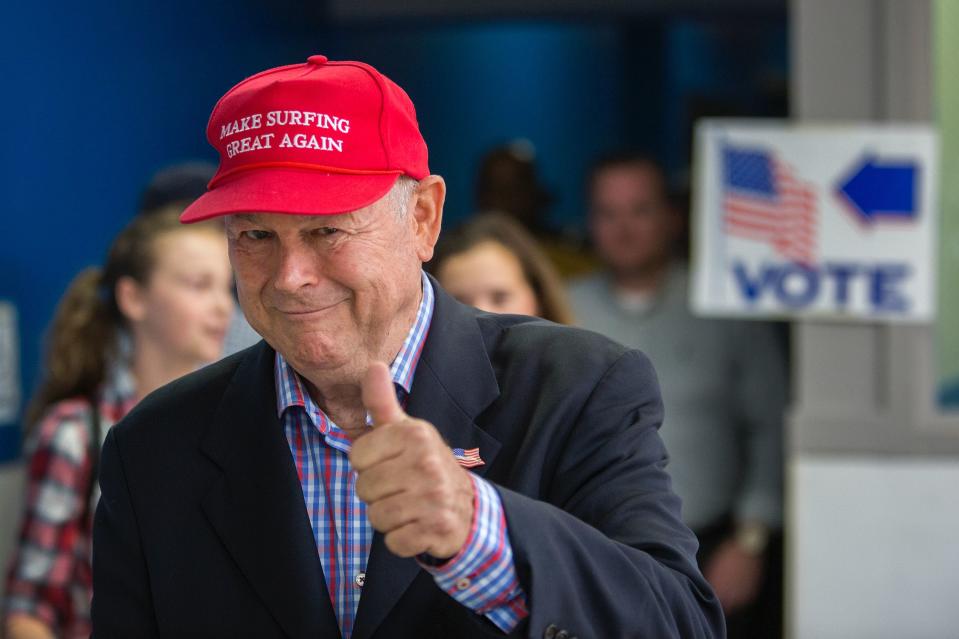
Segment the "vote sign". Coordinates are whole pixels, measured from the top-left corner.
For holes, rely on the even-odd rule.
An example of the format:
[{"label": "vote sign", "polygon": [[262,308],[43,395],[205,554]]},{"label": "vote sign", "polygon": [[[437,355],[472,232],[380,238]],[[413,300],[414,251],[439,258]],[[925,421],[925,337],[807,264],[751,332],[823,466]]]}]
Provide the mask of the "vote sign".
[{"label": "vote sign", "polygon": [[937,136],[930,126],[798,125],[752,120],[704,120],[697,126],[693,186],[693,266],[692,307],[700,314],[767,317],[805,317],[924,322],[934,318],[937,209]]}]

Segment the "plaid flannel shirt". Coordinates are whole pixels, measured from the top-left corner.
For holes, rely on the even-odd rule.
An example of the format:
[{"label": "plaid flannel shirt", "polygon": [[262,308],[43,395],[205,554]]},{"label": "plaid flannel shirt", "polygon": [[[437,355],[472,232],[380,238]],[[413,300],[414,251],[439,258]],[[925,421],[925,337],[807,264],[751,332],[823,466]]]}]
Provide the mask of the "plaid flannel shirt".
[{"label": "plaid flannel shirt", "polygon": [[[90,403],[85,399],[69,399],[54,404],[38,424],[29,446],[24,513],[18,543],[10,564],[5,589],[4,614],[7,618],[18,615],[34,617],[44,622],[61,638],[88,637],[90,633],[90,604],[92,593],[91,543],[92,519],[99,490],[90,491],[92,464],[90,441],[92,431]],[[101,437],[134,406],[133,394],[127,384],[109,385],[102,395],[99,407]]]}]

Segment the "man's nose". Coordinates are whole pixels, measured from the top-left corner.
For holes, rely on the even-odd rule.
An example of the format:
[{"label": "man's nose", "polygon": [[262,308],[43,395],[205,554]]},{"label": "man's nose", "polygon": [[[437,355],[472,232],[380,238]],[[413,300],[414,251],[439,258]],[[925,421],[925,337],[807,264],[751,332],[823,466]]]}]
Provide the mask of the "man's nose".
[{"label": "man's nose", "polygon": [[306,246],[298,244],[290,246],[281,247],[278,266],[274,281],[274,287],[280,292],[297,292],[303,287],[318,284],[320,277],[320,267],[318,256]]}]

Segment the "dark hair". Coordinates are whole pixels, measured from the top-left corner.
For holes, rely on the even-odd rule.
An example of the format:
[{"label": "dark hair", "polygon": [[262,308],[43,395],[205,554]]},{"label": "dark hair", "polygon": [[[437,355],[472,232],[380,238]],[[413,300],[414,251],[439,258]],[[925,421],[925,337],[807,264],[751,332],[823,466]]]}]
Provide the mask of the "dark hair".
[{"label": "dark hair", "polygon": [[481,159],[476,177],[475,190],[476,203],[480,211],[499,211],[516,219],[528,228],[536,228],[545,222],[541,218],[553,201],[554,197],[540,180],[535,160],[535,149],[530,141],[520,139],[491,149]]},{"label": "dark hair", "polygon": [[[48,331],[44,365],[44,377],[27,410],[25,423],[30,427],[39,421],[49,406],[64,399],[78,397],[95,398],[108,373],[108,367],[116,355],[119,330],[126,326],[126,319],[118,307],[115,292],[117,284],[122,278],[128,277],[142,284],[147,284],[155,263],[154,247],[156,238],[167,233],[185,229],[179,222],[180,208],[168,208],[148,216],[138,216],[122,230],[112,243],[104,266],[87,268],[74,278],[59,303]],[[207,223],[200,223],[203,227],[217,228]]]},{"label": "dark hair", "polygon": [[186,206],[206,192],[208,184],[216,172],[216,166],[205,161],[191,161],[171,165],[158,171],[151,179],[141,194],[140,205],[140,213],[149,215],[172,205]]},{"label": "dark hair", "polygon": [[605,171],[616,168],[633,167],[638,167],[650,170],[661,183],[663,197],[669,200],[670,194],[668,178],[664,169],[658,160],[653,156],[644,152],[627,150],[619,150],[602,155],[594,161],[587,173],[586,187],[587,193],[591,193],[593,187],[598,176]]},{"label": "dark hair", "polygon": [[428,270],[436,276],[444,261],[451,257],[468,251],[480,244],[490,241],[500,244],[512,253],[520,262],[524,275],[534,292],[544,319],[564,324],[573,324],[573,317],[562,282],[557,272],[535,240],[518,222],[501,213],[490,212],[481,214],[458,227],[438,243],[434,256],[427,266]]}]

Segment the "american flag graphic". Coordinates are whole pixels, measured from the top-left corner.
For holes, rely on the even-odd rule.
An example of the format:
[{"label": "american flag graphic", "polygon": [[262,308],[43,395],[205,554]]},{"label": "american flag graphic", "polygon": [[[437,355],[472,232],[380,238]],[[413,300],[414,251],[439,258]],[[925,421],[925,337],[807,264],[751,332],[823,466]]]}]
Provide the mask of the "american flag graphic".
[{"label": "american flag graphic", "polygon": [[456,459],[461,466],[465,468],[471,468],[485,465],[485,462],[480,457],[478,448],[467,449],[457,448],[453,448],[452,451]]},{"label": "american flag graphic", "polygon": [[781,257],[804,264],[813,263],[816,253],[818,216],[815,190],[811,184],[800,181],[789,166],[770,153],[762,150],[726,147],[722,150],[723,180],[723,203],[725,230],[728,234],[769,244]]}]

